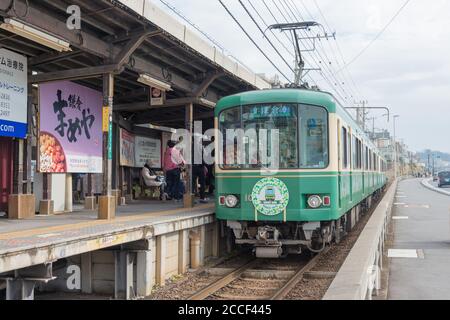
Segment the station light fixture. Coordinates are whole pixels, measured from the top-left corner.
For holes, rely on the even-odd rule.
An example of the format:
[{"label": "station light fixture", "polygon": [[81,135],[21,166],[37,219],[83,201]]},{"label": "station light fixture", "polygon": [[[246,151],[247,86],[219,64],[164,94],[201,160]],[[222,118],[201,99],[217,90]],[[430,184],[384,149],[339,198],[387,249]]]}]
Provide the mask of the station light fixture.
[{"label": "station light fixture", "polygon": [[137,81],[150,87],[159,89],[163,91],[172,91],[171,85],[159,80],[152,77],[147,74],[140,74],[138,79]]},{"label": "station light fixture", "polygon": [[0,24],[0,28],[25,38],[33,41],[42,45],[60,52],[73,51],[70,47],[70,43],[57,38],[49,34],[24,24],[16,20],[8,18],[5,18],[3,22]]}]

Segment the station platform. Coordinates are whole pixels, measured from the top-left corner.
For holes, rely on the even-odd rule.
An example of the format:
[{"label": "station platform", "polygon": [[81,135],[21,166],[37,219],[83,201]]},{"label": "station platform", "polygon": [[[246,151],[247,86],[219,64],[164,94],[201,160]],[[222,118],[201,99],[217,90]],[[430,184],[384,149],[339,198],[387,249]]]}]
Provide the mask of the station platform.
[{"label": "station platform", "polygon": [[450,221],[449,217],[450,201],[450,196],[439,193],[423,187],[421,179],[408,179],[399,183],[392,213],[394,236],[393,242],[388,251],[390,266],[388,299],[393,300],[450,300]]},{"label": "station platform", "polygon": [[110,221],[97,220],[97,211],[80,211],[71,213],[51,216],[37,216],[33,219],[16,221],[14,220],[0,219],[0,274],[6,272],[61,259],[72,256],[151,238],[161,235],[206,225],[214,222],[214,204],[198,205],[192,209],[184,209],[181,204],[170,202],[165,203],[157,201],[151,202],[136,202],[130,205],[119,207],[115,219]]}]

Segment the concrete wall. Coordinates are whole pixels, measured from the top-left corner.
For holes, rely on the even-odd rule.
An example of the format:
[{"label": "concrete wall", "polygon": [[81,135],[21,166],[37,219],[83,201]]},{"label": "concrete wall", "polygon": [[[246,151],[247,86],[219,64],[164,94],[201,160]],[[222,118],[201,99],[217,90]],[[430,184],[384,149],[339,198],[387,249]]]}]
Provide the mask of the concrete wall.
[{"label": "concrete wall", "polygon": [[101,294],[114,294],[115,265],[114,264],[114,251],[98,251],[92,253],[92,289],[94,293]]},{"label": "concrete wall", "polygon": [[[208,258],[214,254],[214,244],[219,242],[214,241],[214,236],[219,236],[216,232],[217,222],[188,230],[165,234],[157,237],[150,241],[151,261],[150,279],[153,284],[158,284],[158,270],[162,270],[164,280],[168,280],[173,277],[178,275],[190,267],[190,249],[189,232],[195,232],[202,235],[201,250],[204,258]],[[103,295],[114,295],[115,279],[115,263],[114,250],[102,250],[88,253],[91,257],[91,269],[90,267],[91,279],[92,293]],[[81,292],[81,287],[74,289],[68,289],[68,280],[73,274],[67,270],[80,269],[80,278],[79,280],[80,286],[84,281],[83,277],[89,276],[89,273],[82,269],[82,257],[79,255],[68,259],[66,266],[56,271],[55,275],[57,279],[45,285],[39,287],[39,291],[52,292]],[[137,269],[137,253],[131,252],[134,257],[133,277],[136,289]],[[180,248],[184,247],[185,263],[184,270],[180,270],[182,261],[180,266]],[[165,247],[162,251],[164,254],[162,258],[164,260],[162,264],[158,259],[158,251],[157,246],[158,244]],[[185,237],[184,245],[180,245],[181,237]],[[69,282],[73,284],[73,280]]]}]

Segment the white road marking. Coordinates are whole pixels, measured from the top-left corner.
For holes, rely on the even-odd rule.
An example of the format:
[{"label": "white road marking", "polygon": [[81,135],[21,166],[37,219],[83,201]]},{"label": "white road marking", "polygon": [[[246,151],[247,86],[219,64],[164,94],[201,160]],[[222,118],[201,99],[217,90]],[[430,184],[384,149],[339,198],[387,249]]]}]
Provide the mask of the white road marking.
[{"label": "white road marking", "polygon": [[430,206],[428,205],[405,205],[404,208],[409,208],[424,209],[430,209]]},{"label": "white road marking", "polygon": [[402,258],[417,259],[419,258],[418,251],[419,250],[414,250],[396,249],[389,249],[388,253],[388,257],[391,258]]},{"label": "white road marking", "polygon": [[396,198],[407,198],[407,196],[396,196]]},{"label": "white road marking", "polygon": [[58,233],[54,233],[52,234],[47,234],[39,235],[36,237],[41,238],[47,238],[56,237],[61,235],[60,233],[56,234]]},{"label": "white road marking", "polygon": [[417,250],[419,259],[425,259],[425,255],[423,250],[419,249],[421,250]]},{"label": "white road marking", "polygon": [[395,220],[407,220],[410,218],[407,216],[393,216],[392,219]]},{"label": "white road marking", "polygon": [[394,203],[394,205],[399,206],[404,206],[407,204],[405,203]]}]

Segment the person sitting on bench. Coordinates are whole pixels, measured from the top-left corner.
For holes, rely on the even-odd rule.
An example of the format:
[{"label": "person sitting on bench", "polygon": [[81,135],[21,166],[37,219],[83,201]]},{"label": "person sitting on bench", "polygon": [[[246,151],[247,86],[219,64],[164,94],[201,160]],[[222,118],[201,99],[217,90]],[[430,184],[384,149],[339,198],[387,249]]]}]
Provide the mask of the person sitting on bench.
[{"label": "person sitting on bench", "polygon": [[158,176],[156,172],[152,169],[152,164],[151,160],[148,160],[141,172],[142,178],[145,185],[145,186],[150,187],[159,187],[160,189],[160,200],[165,200],[167,199],[167,195],[165,192],[166,184],[164,181],[164,177],[160,176]]}]

